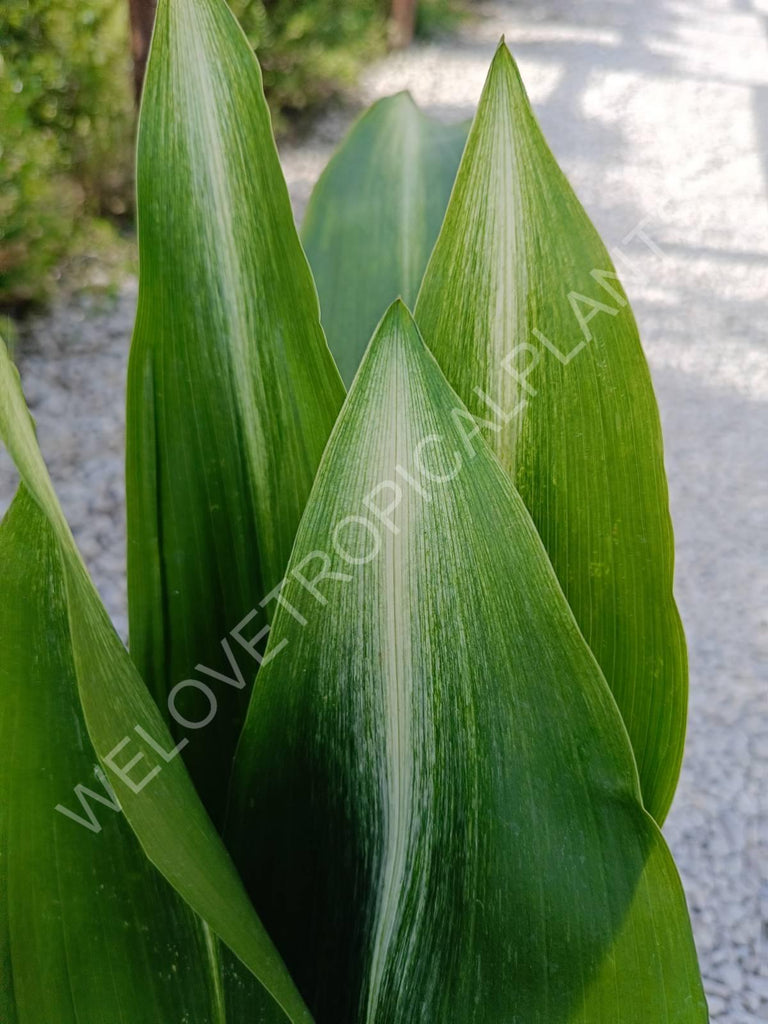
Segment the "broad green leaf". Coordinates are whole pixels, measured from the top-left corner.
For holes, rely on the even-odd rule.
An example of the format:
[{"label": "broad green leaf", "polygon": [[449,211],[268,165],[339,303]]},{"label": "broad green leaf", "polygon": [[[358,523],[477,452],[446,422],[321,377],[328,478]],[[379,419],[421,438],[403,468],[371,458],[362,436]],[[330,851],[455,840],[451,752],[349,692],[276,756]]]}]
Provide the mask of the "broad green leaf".
[{"label": "broad green leaf", "polygon": [[[55,538],[64,584],[49,580],[59,631],[48,629],[48,646],[31,645],[25,657],[43,666],[55,653],[50,645],[60,643],[62,601],[67,610],[71,663],[87,732],[82,738],[84,760],[88,760],[89,739],[123,810],[147,857],[208,926],[258,978],[266,992],[257,993],[254,1019],[276,1024],[285,1017],[296,1024],[310,1024],[310,1017],[284,965],[250,903],[238,875],[193,786],[163,719],[114,629],[81,560],[45,469],[16,371],[0,341],[0,433],[29,492],[49,524],[48,534],[38,530],[39,560],[52,557],[51,539]],[[72,797],[71,785],[94,783],[91,765],[83,778],[60,777],[57,784]],[[66,688],[67,678],[53,679],[15,679],[15,687],[57,685]],[[2,607],[13,632],[15,610],[3,591]],[[222,955],[225,976],[234,966],[225,950],[211,950],[210,956]],[[240,978],[231,978],[232,998],[241,1001]],[[76,717],[60,723],[63,744],[68,726],[76,731]],[[201,737],[191,732],[179,742],[192,746]],[[3,716],[12,707],[3,691]],[[132,1022],[168,1019],[132,1016]],[[56,786],[56,780],[40,778],[40,785]],[[71,854],[64,854],[61,865],[71,867]],[[21,657],[16,636],[12,658]],[[158,958],[173,954],[162,946]],[[63,672],[68,656],[60,649]],[[235,1013],[228,1020],[252,1019]],[[13,679],[13,663],[8,661],[8,671]],[[8,828],[17,827],[11,814]],[[187,928],[180,918],[180,935]],[[55,798],[49,807],[54,818]],[[224,1017],[210,1017],[221,1024]],[[77,830],[75,822],[63,822]]]},{"label": "broad green leaf", "polygon": [[703,1024],[707,1017],[683,892],[658,827],[643,808],[630,743],[606,681],[579,631],[531,519],[511,482],[427,351],[406,308],[396,303],[380,325],[330,439],[300,526],[265,664],[257,678],[238,751],[228,826],[234,852],[257,907],[321,1024],[390,1024],[394,1021],[461,1024]]},{"label": "broad green leaf", "polygon": [[350,385],[373,331],[388,305],[399,296],[412,306],[441,224],[467,135],[468,123],[445,125],[423,114],[406,91],[376,102],[354,125],[316,184],[310,199],[302,230],[302,238],[319,292],[322,321],[330,347],[346,384]]},{"label": "broad green leaf", "polygon": [[576,618],[613,691],[632,740],[646,808],[661,823],[671,803],[681,764],[687,707],[687,662],[684,636],[672,592],[673,544],[658,412],[635,321],[606,249],[551,154],[535,119],[514,62],[503,42],[493,61],[444,222],[419,295],[415,315],[425,339],[452,386],[471,410],[526,503]]},{"label": "broad green leaf", "polygon": [[233,979],[233,967],[224,977],[208,929],[151,865],[117,806],[115,796],[93,770],[99,764],[83,720],[72,651],[64,574],[59,544],[43,512],[22,486],[0,528],[0,568],[3,584],[0,606],[0,998],[0,1019],[6,1024],[130,1024],[186,1020],[199,1022],[254,1021],[256,1008],[271,1009],[270,1021],[288,1020],[253,977],[240,968],[237,984],[248,991],[254,1013],[233,1015],[221,995]]},{"label": "broad green leaf", "polygon": [[[216,716],[184,755],[208,810],[218,819],[247,696],[222,646],[222,638],[242,656],[242,648],[228,635],[256,608],[247,630],[253,638],[271,617],[276,595],[269,594],[282,576],[303,506],[344,392],[321,329],[315,288],[294,227],[287,191],[278,161],[256,58],[224,0],[160,0],[140,117],[137,172],[140,275],[138,309],[129,367],[127,429],[128,574],[131,654],[162,709],[175,685],[191,678],[216,688],[220,703]],[[188,685],[174,702],[182,718],[200,721],[209,713],[209,697]],[[220,673],[212,678],[196,666]]]}]

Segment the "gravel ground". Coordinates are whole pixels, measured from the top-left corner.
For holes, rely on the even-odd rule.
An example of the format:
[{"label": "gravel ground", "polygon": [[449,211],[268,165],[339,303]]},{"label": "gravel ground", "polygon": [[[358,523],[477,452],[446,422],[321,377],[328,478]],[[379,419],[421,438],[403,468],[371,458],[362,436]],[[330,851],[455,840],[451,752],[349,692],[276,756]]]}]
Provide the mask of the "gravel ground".
[{"label": "gravel ground", "polygon": [[[691,696],[687,753],[678,795],[665,830],[683,876],[714,1021],[729,1024],[768,1022],[768,690],[764,671],[768,615],[766,530],[768,414],[768,203],[768,3],[764,0],[580,0],[481,4],[481,17],[452,39],[413,49],[369,69],[361,88],[364,101],[407,87],[428,110],[450,120],[472,114],[492,52],[502,32],[516,55],[550,144],[616,257],[638,318],[661,406],[678,551],[676,588],[690,644]],[[128,281],[115,302],[79,298],[26,326],[18,360],[58,493],[108,608],[125,635],[123,436],[125,361],[136,293],[135,281]],[[282,147],[293,203],[299,216],[314,181],[352,114],[336,109],[319,120],[304,143]],[[0,509],[11,499],[15,479],[4,454],[0,460]]]}]

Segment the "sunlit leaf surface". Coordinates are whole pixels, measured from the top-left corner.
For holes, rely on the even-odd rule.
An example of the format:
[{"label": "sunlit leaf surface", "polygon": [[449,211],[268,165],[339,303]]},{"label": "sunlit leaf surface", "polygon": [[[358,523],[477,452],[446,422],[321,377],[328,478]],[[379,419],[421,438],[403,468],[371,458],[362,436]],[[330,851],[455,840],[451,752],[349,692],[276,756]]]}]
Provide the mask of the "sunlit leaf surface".
[{"label": "sunlit leaf surface", "polygon": [[687,706],[687,664],[684,637],[672,593],[673,543],[657,407],[634,319],[605,247],[556,163],[535,120],[514,62],[503,43],[496,54],[470,135],[441,233],[428,267],[416,307],[416,320],[451,385],[482,423],[483,432],[514,481],[531,514],[577,620],[617,700],[633,744],[646,807],[661,823],[671,803],[681,763]]},{"label": "sunlit leaf surface", "polygon": [[[140,119],[137,172],[140,275],[138,311],[129,367],[127,431],[128,570],[131,654],[162,709],[174,687],[192,677],[207,686],[213,677],[219,704],[215,717],[184,754],[207,808],[218,819],[247,694],[234,673],[222,641],[243,652],[229,635],[250,613],[249,638],[264,628],[274,609],[273,588],[282,576],[303,506],[344,391],[321,330],[315,289],[296,231],[275,147],[256,57],[223,0],[160,0]],[[179,736],[176,718],[203,721],[211,708],[206,691],[187,685],[173,701],[180,714],[169,721]]]},{"label": "sunlit leaf surface", "polygon": [[396,303],[384,319],[367,353],[327,448],[298,533],[266,661],[257,679],[238,751],[228,828],[234,854],[261,914],[320,1024],[391,1024],[398,1021],[474,1024],[704,1024],[707,1017],[685,903],[673,862],[655,823],[643,808],[631,747],[608,686],[574,621],[537,533],[517,492],[423,344],[409,312]]}]

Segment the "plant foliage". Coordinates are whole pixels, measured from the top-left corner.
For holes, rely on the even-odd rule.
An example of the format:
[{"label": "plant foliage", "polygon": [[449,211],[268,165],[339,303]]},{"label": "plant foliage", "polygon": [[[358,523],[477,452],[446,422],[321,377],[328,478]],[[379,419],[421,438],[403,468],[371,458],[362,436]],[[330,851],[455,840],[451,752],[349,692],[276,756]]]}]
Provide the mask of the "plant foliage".
[{"label": "plant foliage", "polygon": [[[344,392],[321,329],[315,288],[295,231],[256,62],[236,22],[223,4],[172,1],[158,9],[138,143],[139,301],[129,367],[127,421],[128,588],[131,652],[148,686],[163,709],[174,686],[203,665],[214,672],[233,673],[221,642],[281,580],[303,507]],[[219,817],[248,692],[243,686],[222,698],[222,707],[188,754],[193,775],[211,813]],[[189,688],[179,701],[181,718],[200,722],[207,712],[206,697]],[[249,637],[266,626],[275,607],[273,598],[253,616]],[[176,116],[167,118],[167,98],[174,97]]]},{"label": "plant foliage", "polygon": [[373,331],[384,310],[397,295],[413,306],[430,253],[438,234],[467,135],[468,124],[446,125],[425,116],[406,92],[376,102],[353,127],[320,178],[311,195],[301,234],[319,292],[324,330],[345,383],[350,385]]},{"label": "plant foliage", "polygon": [[[672,654],[682,643],[671,597],[671,541],[655,405],[632,318],[623,304],[581,359],[548,371],[511,360],[516,385],[505,401],[534,386],[539,403],[504,431],[477,417],[476,392],[501,383],[497,364],[540,323],[560,339],[567,309],[558,287],[572,280],[584,293],[595,260],[620,300],[603,248],[541,138],[506,47],[495,58],[417,303],[417,323],[400,299],[388,308],[355,375],[363,329],[393,288],[413,296],[446,201],[464,130],[438,128],[399,96],[362,119],[318,188],[307,229],[320,281],[338,244],[358,247],[342,266],[360,308],[335,321],[339,284],[319,288],[335,350],[347,350],[348,396],[324,340],[312,276],[294,228],[254,53],[223,0],[160,0],[138,138],[138,191],[141,285],[129,374],[127,478],[131,652],[119,640],[82,562],[47,474],[15,369],[0,343],[0,432],[23,481],[0,530],[0,1019],[11,1024],[193,1021],[197,1024],[432,1024],[706,1024],[707,1014],[682,888],[658,826],[678,771],[685,681]],[[342,188],[373,237],[361,237],[338,215]],[[381,192],[398,215],[390,224],[374,208]],[[388,269],[377,291],[367,260]]]},{"label": "plant foliage", "polygon": [[124,3],[113,0],[5,0],[0,11],[0,300],[7,302],[38,298],[45,294],[49,270],[71,248],[84,214],[123,213],[127,209],[131,183],[133,103],[130,91],[127,15]]},{"label": "plant foliage", "polygon": [[[56,658],[66,676],[57,681],[66,694],[74,678],[88,736],[122,812],[148,858],[215,935],[219,935],[296,1022],[310,1019],[243,889],[239,877],[192,784],[157,707],[112,626],[75,545],[42,460],[16,372],[4,347],[0,344],[0,435],[15,463],[25,487],[40,510],[22,530],[20,541],[42,547],[41,558],[50,557],[47,576],[38,571],[33,586],[48,588],[55,603],[44,630],[57,643]],[[18,661],[9,661],[7,671],[17,690],[31,680],[41,686],[51,681],[41,674],[41,647],[29,648],[10,617],[6,637],[15,644]],[[5,943],[6,976],[26,978],[42,954],[38,944],[27,945]],[[3,846],[10,865],[11,807],[28,807],[27,787],[10,792],[11,772],[19,771],[18,759],[4,757],[4,807],[8,808]],[[4,570],[18,579],[20,555],[14,542],[14,517],[10,512],[1,529],[6,534]],[[40,902],[38,927],[54,912],[58,934],[53,937],[67,946],[67,914],[54,902]],[[150,969],[171,969],[176,950],[163,946],[157,931],[153,932]],[[6,737],[13,752],[27,742],[17,720],[9,716]],[[9,891],[29,887],[29,866],[22,860],[20,874],[3,880]],[[55,845],[34,867],[41,874],[57,865]],[[66,1003],[68,987],[76,978],[71,971],[62,974],[58,997]],[[2,1020],[15,1009],[15,981],[13,991],[6,988]],[[81,732],[75,745],[82,748],[69,771],[78,767],[89,753]],[[53,776],[52,749],[46,747],[42,774]],[[8,900],[4,928],[15,938]],[[149,906],[157,883],[151,875],[153,886],[143,899]],[[28,930],[30,918],[21,915],[22,935]],[[3,594],[4,601],[13,616],[12,596]],[[68,632],[62,632],[64,606],[68,620]],[[129,889],[117,894],[124,900],[133,899]],[[145,919],[137,930],[151,929],[151,922]],[[89,986],[89,972],[82,973],[82,984]],[[180,941],[185,938],[181,928],[173,933]],[[92,1012],[93,1022],[105,1019]],[[114,1012],[124,1010],[113,1000]],[[23,490],[17,501],[28,501]]]},{"label": "plant foliage", "polygon": [[[378,328],[330,440],[290,558],[284,595],[270,638],[270,658],[259,675],[238,750],[228,836],[258,910],[320,1021],[385,1023],[412,1019],[484,1024],[509,1020],[578,1022],[702,1020],[704,1006],[684,899],[670,853],[642,803],[631,748],[604,678],[582,638],[525,506],[486,442],[466,429],[470,418],[426,349],[408,311],[398,301]],[[269,770],[273,750],[283,751],[280,774]]]},{"label": "plant foliage", "polygon": [[535,119],[518,72],[506,47],[501,45],[493,62],[442,228],[414,310],[424,336],[451,383],[474,414],[528,507],[576,618],[613,691],[633,743],[646,807],[662,823],[671,803],[682,760],[687,704],[687,660],[684,636],[672,592],[673,544],[658,409],[634,318],[607,251],[555,161]]},{"label": "plant foliage", "polygon": [[633,742],[647,807],[661,823],[671,803],[682,759],[687,703],[687,659],[683,634],[672,592],[673,546],[658,413],[649,374],[630,307],[605,247],[555,162],[537,124],[508,50],[502,46],[496,55],[454,186],[454,163],[464,142],[461,127],[443,127],[418,114],[405,95],[380,102],[356,125],[316,185],[302,232],[321,298],[323,321],[333,353],[347,382],[355,372],[373,325],[396,294],[412,303],[450,194],[450,204],[416,305],[416,317],[440,365],[475,417],[527,504],[578,621],[613,690]]}]

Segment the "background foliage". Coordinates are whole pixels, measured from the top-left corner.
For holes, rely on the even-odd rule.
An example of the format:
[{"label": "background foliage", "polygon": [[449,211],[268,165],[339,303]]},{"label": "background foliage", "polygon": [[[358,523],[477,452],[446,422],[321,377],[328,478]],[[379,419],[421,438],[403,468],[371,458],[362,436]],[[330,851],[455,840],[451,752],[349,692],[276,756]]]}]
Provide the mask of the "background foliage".
[{"label": "background foliage", "polygon": [[341,86],[351,84],[361,61],[382,51],[386,35],[387,4],[379,0],[310,0],[298,3],[294,0],[231,0],[230,5],[258,53],[263,72],[264,84],[274,112],[303,109],[326,98]]},{"label": "background foliage", "polygon": [[[49,294],[62,260],[84,250],[109,248],[110,234],[97,218],[122,219],[131,216],[133,203],[133,138],[135,119],[132,99],[127,0],[4,0],[0,8],[0,305],[7,306],[43,298]],[[352,83],[362,63],[386,49],[388,0],[232,0],[232,6],[262,62],[265,87],[278,127],[285,125],[285,114],[314,106]],[[455,16],[455,0],[421,0],[417,31],[430,32]]]},{"label": "background foliage", "polygon": [[50,283],[49,271],[81,237],[83,215],[122,215],[129,207],[131,186],[133,111],[129,76],[130,68],[125,7],[114,0],[4,0],[0,17],[0,297],[13,301],[40,297]]}]

